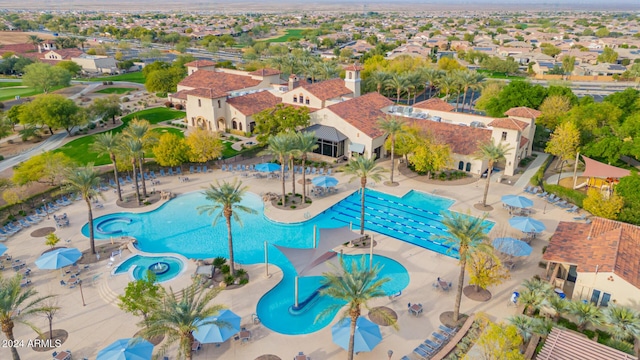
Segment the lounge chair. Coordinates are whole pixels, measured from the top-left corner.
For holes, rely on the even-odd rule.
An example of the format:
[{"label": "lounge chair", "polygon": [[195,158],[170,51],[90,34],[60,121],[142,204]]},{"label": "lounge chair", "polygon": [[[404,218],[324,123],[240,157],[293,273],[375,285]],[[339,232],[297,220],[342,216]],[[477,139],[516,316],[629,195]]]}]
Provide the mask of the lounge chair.
[{"label": "lounge chair", "polygon": [[160,169],[159,172],[160,176],[164,177],[165,176],[166,176],[164,169]]},{"label": "lounge chair", "polygon": [[202,167],[202,173],[207,173],[208,171],[208,169],[206,165]]},{"label": "lounge chair", "polygon": [[324,168],[320,168],[319,171],[319,175],[324,175]]},{"label": "lounge chair", "polygon": [[570,207],[572,208],[565,210],[568,212],[573,213],[577,212],[579,208],[578,207],[577,205],[573,205],[573,207]]},{"label": "lounge chair", "polygon": [[553,204],[556,206],[561,207],[563,208],[567,206],[567,201],[565,200],[560,201]]},{"label": "lounge chair", "polygon": [[201,166],[196,166],[196,173],[201,173]]},{"label": "lounge chair", "polygon": [[440,348],[442,344],[439,344],[429,339],[427,339],[422,343],[425,345],[433,349],[434,350],[436,350]]},{"label": "lounge chair", "polygon": [[422,348],[420,347],[418,347],[413,350],[413,353],[417,355],[422,359],[426,359],[430,354]]},{"label": "lounge chair", "polygon": [[554,194],[550,194],[552,195],[548,197],[546,201],[550,203],[551,204],[558,202],[561,199]]},{"label": "lounge chair", "polygon": [[227,169],[227,168],[226,164],[222,164],[221,167],[221,171],[226,171]]},{"label": "lounge chair", "polygon": [[26,216],[25,218],[28,222],[32,224],[36,224],[40,222],[43,219],[39,218],[30,216]]},{"label": "lounge chair", "polygon": [[189,169],[190,174],[193,174],[194,172],[194,167],[192,166],[190,166]]},{"label": "lounge chair", "polygon": [[443,343],[447,341],[448,341],[448,336],[446,336],[438,332],[433,332],[432,335],[434,338]]},{"label": "lounge chair", "polygon": [[587,218],[587,214],[583,214],[577,217],[574,217],[574,220],[586,220]]},{"label": "lounge chair", "polygon": [[169,168],[167,173],[169,174],[167,175],[173,176],[174,174],[174,173],[172,168]]},{"label": "lounge chair", "polygon": [[46,211],[42,210],[44,209],[38,208],[35,210],[35,214],[39,217],[43,218],[47,216]]},{"label": "lounge chair", "polygon": [[176,167],[175,173],[178,175],[182,175],[181,167]]},{"label": "lounge chair", "polygon": [[449,336],[450,336],[454,335],[457,331],[458,330],[454,328],[450,328],[444,325],[439,325],[439,330],[443,331],[445,333],[449,334]]},{"label": "lounge chair", "polygon": [[23,219],[19,219],[18,221],[23,228],[26,228],[31,226],[31,224],[27,222]]},{"label": "lounge chair", "polygon": [[548,195],[548,192],[546,191],[543,192],[535,195],[542,198]]},{"label": "lounge chair", "polygon": [[144,173],[143,177],[144,177],[145,180],[150,181],[151,179],[151,178],[148,173]]},{"label": "lounge chair", "polygon": [[532,186],[526,186],[524,190],[524,192],[529,193],[531,193],[532,189]]}]

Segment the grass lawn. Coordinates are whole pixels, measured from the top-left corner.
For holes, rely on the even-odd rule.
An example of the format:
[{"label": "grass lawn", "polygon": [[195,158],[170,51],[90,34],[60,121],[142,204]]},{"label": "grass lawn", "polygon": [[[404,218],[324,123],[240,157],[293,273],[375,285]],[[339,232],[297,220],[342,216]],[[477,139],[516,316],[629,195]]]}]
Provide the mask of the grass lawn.
[{"label": "grass lawn", "polygon": [[223,141],[223,151],[222,155],[224,159],[229,158],[234,156],[238,154],[239,152],[231,147],[233,143],[234,142],[227,141]]},{"label": "grass lawn", "polygon": [[[111,159],[106,155],[100,156],[91,149],[94,139],[97,133],[74,140],[53,151],[61,152],[81,164],[86,164],[93,161],[95,165],[102,165],[109,164]],[[136,117],[140,119],[145,119],[154,124],[162,121],[181,118],[185,116],[185,112],[164,108],[154,108],[132,113],[122,118],[123,125],[111,131],[118,133],[124,129],[129,121]],[[160,133],[165,132],[182,133],[180,129],[174,128],[167,128],[163,127],[152,130]]]},{"label": "grass lawn", "polygon": [[261,42],[270,43],[277,43],[288,42],[290,38],[294,37],[298,38],[302,38],[302,32],[307,29],[287,29],[289,30],[285,30],[285,34],[281,36],[275,38],[267,39]]},{"label": "grass lawn", "polygon": [[110,87],[112,88],[106,88],[101,90],[95,91],[95,93],[112,94],[124,94],[130,91],[137,90],[133,88],[130,88]]},{"label": "grass lawn", "polygon": [[145,79],[144,74],[140,71],[136,71],[138,72],[134,72],[110,76],[102,77],[90,79],[89,81],[125,81],[138,83],[143,84],[145,83]]},{"label": "grass lawn", "polygon": [[6,87],[4,88],[0,88],[0,101],[11,100],[15,99],[15,96],[19,96],[24,97],[35,95],[42,92],[32,88],[24,88]]},{"label": "grass lawn", "polygon": [[507,75],[506,73],[500,72],[494,72],[487,70],[482,70],[480,69],[476,72],[483,74],[488,78],[501,79],[506,79],[517,80],[524,79],[527,78],[523,76],[519,76]]},{"label": "grass lawn", "polygon": [[13,87],[18,86],[22,86],[22,82],[1,82],[0,80],[0,88]]}]

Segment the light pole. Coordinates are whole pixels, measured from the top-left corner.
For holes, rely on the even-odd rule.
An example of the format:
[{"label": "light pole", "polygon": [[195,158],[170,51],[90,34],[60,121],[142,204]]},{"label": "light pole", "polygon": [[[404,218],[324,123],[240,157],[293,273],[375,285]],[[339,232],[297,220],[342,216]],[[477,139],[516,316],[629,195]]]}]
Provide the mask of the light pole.
[{"label": "light pole", "polygon": [[388,350],[387,353],[388,356],[388,360],[391,360],[393,354],[393,350]]},{"label": "light pole", "polygon": [[42,201],[44,209],[45,213],[46,211],[47,216],[47,220],[49,220],[50,219],[47,207],[45,198],[43,198]]},{"label": "light pole", "polygon": [[80,290],[82,301],[83,306],[87,306],[86,305],[84,298],[82,287],[82,280],[80,279],[78,279],[78,285]]}]

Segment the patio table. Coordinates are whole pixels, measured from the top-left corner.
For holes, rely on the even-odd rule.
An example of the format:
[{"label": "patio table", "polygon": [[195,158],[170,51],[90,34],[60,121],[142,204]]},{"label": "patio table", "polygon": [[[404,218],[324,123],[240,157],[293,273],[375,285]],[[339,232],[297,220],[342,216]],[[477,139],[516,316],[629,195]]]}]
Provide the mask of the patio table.
[{"label": "patio table", "polygon": [[71,358],[71,353],[66,351],[61,351],[53,357],[53,359],[58,360],[70,360]]},{"label": "patio table", "polygon": [[423,312],[423,306],[420,304],[414,304],[409,307],[409,312],[415,316],[417,317],[417,316]]}]

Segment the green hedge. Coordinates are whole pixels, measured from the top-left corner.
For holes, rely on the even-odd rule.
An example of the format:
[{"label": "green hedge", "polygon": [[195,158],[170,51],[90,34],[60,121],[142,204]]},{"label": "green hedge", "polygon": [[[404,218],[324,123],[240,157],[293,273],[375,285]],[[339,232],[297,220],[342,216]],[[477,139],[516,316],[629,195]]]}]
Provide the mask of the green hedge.
[{"label": "green hedge", "polygon": [[587,195],[577,190],[570,189],[557,185],[544,184],[544,190],[559,197],[572,203],[582,208],[583,206],[583,201],[586,199]]},{"label": "green hedge", "polygon": [[549,156],[535,174],[531,177],[530,181],[532,185],[537,186],[541,186],[543,185],[544,173],[551,163],[553,159],[553,156]]}]

